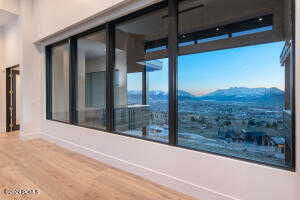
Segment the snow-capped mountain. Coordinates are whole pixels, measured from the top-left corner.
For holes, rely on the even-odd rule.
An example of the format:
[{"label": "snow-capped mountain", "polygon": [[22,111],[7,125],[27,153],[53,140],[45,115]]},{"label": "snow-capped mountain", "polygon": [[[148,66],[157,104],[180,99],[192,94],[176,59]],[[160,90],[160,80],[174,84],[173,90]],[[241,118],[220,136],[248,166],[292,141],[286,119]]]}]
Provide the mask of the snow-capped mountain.
[{"label": "snow-capped mountain", "polygon": [[[152,90],[151,92],[150,90],[148,94],[150,99],[167,99],[168,97],[168,92],[163,91],[159,90]],[[178,90],[178,98],[193,98],[197,97],[193,95],[188,92],[187,92],[183,90]],[[130,91],[128,91],[128,97],[134,98],[138,98],[141,97],[142,93],[142,91],[132,90]]]},{"label": "snow-capped mountain", "polygon": [[183,90],[178,90],[178,97],[181,98],[195,98],[195,96],[188,92]]},{"label": "snow-capped mountain", "polygon": [[128,90],[128,95],[141,95],[142,93],[142,91],[140,90],[130,90],[129,92]]},{"label": "snow-capped mountain", "polygon": [[[182,90],[178,90],[178,99],[182,101],[187,100],[191,100],[200,101],[204,100],[213,101],[223,101],[246,102],[256,102],[279,103],[283,103],[284,99],[284,91],[274,87],[272,88],[255,88],[237,87],[233,87],[228,89],[221,89],[198,97],[186,91]],[[149,91],[148,95],[150,100],[168,100],[168,93],[164,91],[156,90],[152,90],[154,91]],[[135,102],[135,101],[139,102],[142,97],[142,91],[128,91],[128,99]]]},{"label": "snow-capped mountain", "polygon": [[284,91],[274,87],[272,88],[255,88],[237,87],[233,87],[228,89],[217,90],[208,94],[198,97],[199,100],[204,100],[225,101],[229,101],[248,102],[268,102],[272,103],[277,102],[282,102],[284,98]]},{"label": "snow-capped mountain", "polygon": [[150,99],[152,97],[156,97],[160,96],[163,97],[167,97],[168,95],[168,93],[160,90],[152,90],[154,91],[149,91],[148,96],[149,94]]},{"label": "snow-capped mountain", "polygon": [[244,97],[255,96],[272,95],[276,94],[281,95],[285,93],[279,89],[274,87],[272,88],[255,88],[237,87],[233,87],[228,89],[217,90],[208,94],[202,96],[200,97],[219,96],[227,96]]}]

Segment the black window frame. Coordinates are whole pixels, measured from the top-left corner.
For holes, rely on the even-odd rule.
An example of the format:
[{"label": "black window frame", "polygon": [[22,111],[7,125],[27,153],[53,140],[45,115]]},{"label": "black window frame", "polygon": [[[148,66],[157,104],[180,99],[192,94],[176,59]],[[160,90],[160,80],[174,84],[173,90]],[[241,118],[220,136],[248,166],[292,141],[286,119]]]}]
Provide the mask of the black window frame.
[{"label": "black window frame", "polygon": [[[70,61],[71,65],[70,67],[72,68],[70,76],[74,77],[73,78],[72,88],[72,93],[73,100],[70,100],[70,105],[72,102],[73,115],[74,116],[70,118],[73,120],[71,124],[77,126],[96,130],[103,131],[109,131],[109,129],[107,129],[108,125],[107,116],[106,117],[106,129],[93,127],[92,126],[84,125],[78,123],[77,100],[78,81],[77,79],[78,73],[77,75],[78,70],[77,59],[77,51],[78,39],[89,35],[95,33],[102,31],[105,31],[106,35],[106,39],[108,37],[108,33],[106,24],[104,24],[85,31],[74,36],[70,37],[71,42],[70,43],[70,53],[71,60]],[[106,109],[108,105],[107,96],[107,86],[106,88]],[[108,67],[108,63],[106,61],[106,72],[107,72]],[[106,73],[106,81],[107,82],[108,73]],[[108,49],[107,45],[108,43],[106,40],[106,49]],[[106,56],[106,60],[107,58],[109,56]]]},{"label": "black window frame", "polygon": [[[214,152],[181,146],[178,145],[177,141],[178,105],[177,94],[178,82],[177,72],[178,68],[179,44],[180,43],[178,27],[178,3],[186,0],[163,0],[140,10],[90,29],[88,30],[55,43],[45,46],[46,84],[45,88],[46,94],[46,120],[49,120],[86,128],[102,131],[126,137],[130,137],[157,143],[173,146],[184,149],[207,153],[236,160],[238,160],[295,172],[296,168],[296,152],[295,135],[296,121],[295,106],[296,102],[295,91],[295,64],[296,58],[295,31],[295,0],[292,0],[292,41],[292,54],[293,56],[291,84],[292,92],[291,112],[292,124],[292,137],[293,141],[292,154],[292,162],[291,166],[280,166],[260,161],[237,157]],[[115,61],[115,29],[116,25],[165,7],[168,7],[168,37],[156,42],[160,42],[167,45],[167,49],[169,62],[169,120],[169,143],[159,141],[142,137],[121,133],[115,131],[114,118],[114,90],[113,85]],[[107,48],[106,59],[106,129],[85,126],[78,124],[76,107],[77,77],[77,40],[81,37],[85,36],[89,34],[104,30],[106,31],[106,50]],[[52,118],[52,60],[52,48],[67,42],[69,43],[70,60],[69,65],[70,96],[69,101],[70,112],[69,121],[71,122],[65,122],[53,119]]]},{"label": "black window frame", "polygon": [[[54,43],[45,47],[46,67],[46,119],[67,124],[69,124],[72,122],[71,119],[71,98],[70,93],[71,95],[71,90],[69,89],[69,118],[69,122],[61,121],[62,120],[53,119],[52,112],[52,49],[60,45],[67,44],[69,45],[69,54],[71,54],[71,50],[70,45],[71,38],[67,38],[67,39],[62,40]],[[69,55],[69,75],[70,75],[71,75],[71,55]],[[69,87],[70,89],[72,85],[71,77],[69,76]]]}]

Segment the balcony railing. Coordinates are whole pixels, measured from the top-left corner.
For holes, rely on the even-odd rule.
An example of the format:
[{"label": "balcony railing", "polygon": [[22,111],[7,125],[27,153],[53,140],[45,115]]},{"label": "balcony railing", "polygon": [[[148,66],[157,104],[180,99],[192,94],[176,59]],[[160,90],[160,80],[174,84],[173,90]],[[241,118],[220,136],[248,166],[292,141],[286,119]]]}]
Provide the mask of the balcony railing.
[{"label": "balcony railing", "polygon": [[115,109],[115,124],[116,128],[120,131],[127,131],[139,129],[146,127],[150,124],[151,114],[149,105],[126,105],[124,106],[120,106],[116,108]]}]

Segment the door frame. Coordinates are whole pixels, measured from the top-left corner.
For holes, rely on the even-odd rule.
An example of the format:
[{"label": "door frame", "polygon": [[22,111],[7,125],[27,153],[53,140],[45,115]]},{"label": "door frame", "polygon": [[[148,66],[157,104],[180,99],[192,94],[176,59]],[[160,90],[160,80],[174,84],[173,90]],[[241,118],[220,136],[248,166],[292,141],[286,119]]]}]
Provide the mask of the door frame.
[{"label": "door frame", "polygon": [[[16,92],[13,92],[13,96],[11,100],[11,91],[16,91],[16,75],[20,74],[20,71],[12,70],[19,67],[19,65],[16,65],[5,69],[7,70],[6,71],[6,131],[8,132],[15,131],[20,129],[20,125],[16,124]],[[10,104],[12,99],[12,114],[13,118],[11,119],[11,106]],[[13,76],[11,76],[11,71],[13,74]],[[11,120],[12,120],[12,124],[11,121]]]}]

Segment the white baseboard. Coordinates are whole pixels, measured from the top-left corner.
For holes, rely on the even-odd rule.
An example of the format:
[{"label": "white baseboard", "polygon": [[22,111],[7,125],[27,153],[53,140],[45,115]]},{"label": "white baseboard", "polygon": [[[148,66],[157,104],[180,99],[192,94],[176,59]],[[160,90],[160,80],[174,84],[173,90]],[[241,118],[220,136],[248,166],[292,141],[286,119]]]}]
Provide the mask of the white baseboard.
[{"label": "white baseboard", "polygon": [[49,135],[45,134],[40,134],[41,138],[48,141],[56,144],[60,146],[98,160],[107,164],[142,177],[146,179],[157,183],[180,192],[184,193],[199,199],[220,200],[239,200],[235,198],[228,195],[222,194],[217,192],[181,179],[176,177],[171,176],[167,174],[133,163],[127,161],[89,148],[66,140]]},{"label": "white baseboard", "polygon": [[20,135],[20,139],[23,141],[35,139],[37,139],[41,138],[41,134],[39,133],[35,133],[31,134],[21,133]]},{"label": "white baseboard", "polygon": [[6,131],[6,126],[4,125],[0,125],[0,133],[5,133]]}]

